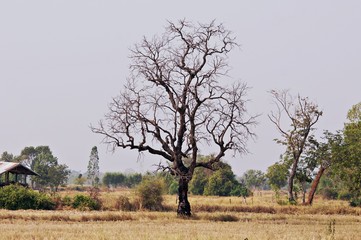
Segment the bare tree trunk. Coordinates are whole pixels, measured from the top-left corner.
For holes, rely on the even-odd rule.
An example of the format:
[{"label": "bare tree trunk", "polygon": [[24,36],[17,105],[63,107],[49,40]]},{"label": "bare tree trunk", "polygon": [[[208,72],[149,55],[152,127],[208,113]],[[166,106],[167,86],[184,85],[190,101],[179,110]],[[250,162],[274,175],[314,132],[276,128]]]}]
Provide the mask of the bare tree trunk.
[{"label": "bare tree trunk", "polygon": [[319,183],[321,178],[323,174],[326,169],[326,168],[321,166],[313,182],[312,183],[311,187],[308,197],[307,205],[312,205],[313,199]]},{"label": "bare tree trunk", "polygon": [[293,164],[288,180],[288,196],[289,202],[294,202],[295,200],[293,192],[294,179],[296,174],[297,167],[298,161],[295,161]]},{"label": "bare tree trunk", "polygon": [[183,216],[191,216],[191,209],[190,204],[188,200],[188,184],[189,180],[185,178],[181,177],[179,180],[178,194],[179,198],[178,205],[177,214]]}]

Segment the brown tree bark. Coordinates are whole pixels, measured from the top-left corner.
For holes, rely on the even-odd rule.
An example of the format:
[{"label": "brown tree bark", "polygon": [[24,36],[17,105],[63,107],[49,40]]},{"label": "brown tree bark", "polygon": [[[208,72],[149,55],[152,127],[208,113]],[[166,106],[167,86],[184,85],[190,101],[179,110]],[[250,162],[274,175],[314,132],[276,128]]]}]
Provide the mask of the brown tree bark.
[{"label": "brown tree bark", "polygon": [[191,216],[191,209],[190,204],[188,200],[188,184],[189,180],[185,178],[181,177],[179,180],[178,195],[179,199],[178,204],[177,214],[181,216],[187,216],[187,217]]},{"label": "brown tree bark", "polygon": [[321,166],[313,182],[312,183],[310,191],[308,197],[307,205],[312,205],[314,196],[316,191],[321,178],[323,174],[326,169],[325,167]]}]

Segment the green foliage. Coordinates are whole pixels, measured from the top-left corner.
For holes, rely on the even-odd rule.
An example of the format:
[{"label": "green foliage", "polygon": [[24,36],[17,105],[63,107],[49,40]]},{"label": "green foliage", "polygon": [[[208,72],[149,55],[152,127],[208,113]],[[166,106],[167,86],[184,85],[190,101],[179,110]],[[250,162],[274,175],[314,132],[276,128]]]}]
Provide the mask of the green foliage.
[{"label": "green foliage", "polygon": [[61,200],[62,205],[65,206],[72,206],[73,201],[71,197],[69,196],[64,196]]},{"label": "green foliage", "polygon": [[86,195],[78,194],[79,195],[75,195],[72,202],[72,206],[74,209],[85,210],[100,210],[101,206],[101,204],[98,200]]},{"label": "green foliage", "polygon": [[348,113],[347,117],[348,121],[345,125],[342,133],[343,135],[343,141],[339,141],[333,148],[333,154],[334,162],[332,168],[332,172],[335,177],[339,178],[344,186],[350,194],[352,199],[359,199],[361,196],[361,103],[358,103],[351,108]]},{"label": "green foliage", "polygon": [[126,184],[126,176],[122,173],[111,172],[107,172],[103,177],[102,181],[105,186],[109,187],[113,186],[111,187],[125,186]]},{"label": "green foliage", "polygon": [[216,171],[210,176],[204,189],[204,195],[209,195],[226,196],[237,195],[241,193],[240,184],[236,179],[231,168],[228,164],[224,164],[224,166]]},{"label": "green foliage", "polygon": [[137,187],[136,193],[140,203],[141,207],[150,210],[156,210],[154,211],[160,210],[164,207],[162,206],[163,198],[163,194],[165,191],[165,184],[163,179],[158,177],[150,176],[146,176]]},{"label": "green foliage", "polygon": [[26,209],[36,209],[51,210],[55,208],[55,204],[49,196],[21,186],[19,185],[11,185],[0,188],[0,208],[3,208],[11,210]]},{"label": "green foliage", "polygon": [[361,207],[361,198],[355,199],[357,198],[353,199],[350,201],[350,206],[353,207]]},{"label": "green foliage", "polygon": [[248,197],[252,195],[252,192],[245,186],[241,184],[237,184],[232,190],[230,193],[231,196],[240,196],[244,198]]},{"label": "green foliage", "polygon": [[127,187],[132,188],[139,184],[140,183],[142,179],[142,175],[139,173],[125,174],[117,172],[108,172],[104,174],[102,181],[105,186],[110,187],[115,187],[115,188],[120,186],[123,187]]},{"label": "green foliage", "polygon": [[9,153],[5,151],[6,152],[3,152],[0,158],[0,161],[9,162],[13,162],[15,160],[13,154]]},{"label": "green foliage", "polygon": [[159,172],[161,173],[157,173],[156,176],[163,179],[164,180],[166,192],[169,194],[177,194],[178,192],[178,181],[176,181],[176,178],[168,172]]},{"label": "green foliage", "polygon": [[172,195],[177,194],[178,192],[178,183],[174,181],[175,182],[172,182],[168,189],[168,193]]},{"label": "green foliage", "polygon": [[58,158],[54,157],[49,147],[47,146],[39,146],[35,148],[33,147],[27,147],[22,150],[21,154],[18,158],[24,164],[32,169],[40,175],[40,177],[36,176],[31,177],[32,182],[32,186],[35,187],[34,184],[39,188],[50,187],[52,191],[57,191],[58,186],[66,183],[70,172],[68,169],[67,165],[58,163]]},{"label": "green foliage", "polygon": [[199,195],[203,195],[205,186],[207,185],[209,175],[207,175],[206,170],[207,169],[201,168],[196,168],[193,175],[192,179],[189,184],[189,190],[192,194]]},{"label": "green foliage", "polygon": [[142,180],[142,174],[138,173],[133,173],[131,174],[127,174],[126,176],[125,183],[126,187],[132,188],[133,187],[137,186]]},{"label": "green foliage", "polygon": [[268,167],[266,175],[269,184],[274,191],[278,191],[287,184],[288,170],[288,165],[284,163],[276,163]]},{"label": "green foliage", "polygon": [[258,170],[251,169],[249,170],[248,170],[243,174],[241,178],[241,182],[244,183],[247,188],[258,189],[265,185],[266,179],[265,175],[262,171]]}]

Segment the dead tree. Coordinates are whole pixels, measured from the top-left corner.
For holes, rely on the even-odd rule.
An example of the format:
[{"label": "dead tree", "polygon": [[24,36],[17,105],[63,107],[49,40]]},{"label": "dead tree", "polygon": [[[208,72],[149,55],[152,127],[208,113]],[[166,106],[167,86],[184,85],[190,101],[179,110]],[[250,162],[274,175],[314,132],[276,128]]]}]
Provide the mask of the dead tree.
[{"label": "dead tree", "polygon": [[[98,127],[92,127],[92,131],[104,136],[104,142],[110,144],[114,147],[126,148],[161,156],[169,164],[162,167],[168,170],[179,179],[179,197],[177,214],[191,216],[191,209],[188,200],[188,184],[192,177],[195,168],[202,167],[213,169],[229,149],[239,153],[246,153],[246,142],[253,134],[251,128],[256,124],[255,116],[249,116],[246,107],[246,98],[247,86],[239,82],[228,84],[228,53],[238,45],[230,31],[226,30],[222,24],[217,24],[213,21],[208,24],[194,24],[183,20],[176,23],[169,22],[164,34],[149,39],[145,38],[131,50],[130,58],[132,62],[130,66],[131,73],[121,94],[113,99],[104,120],[99,122]],[[216,153],[207,162],[197,162],[200,147],[209,146]]]},{"label": "dead tree", "polygon": [[[274,123],[278,130],[281,134],[281,138],[275,140],[279,143],[286,146],[288,155],[290,154],[292,161],[291,167],[288,179],[288,197],[290,202],[294,202],[295,200],[293,192],[293,188],[294,180],[300,158],[306,146],[308,137],[314,126],[322,115],[322,111],[319,111],[317,104],[311,102],[308,98],[304,98],[299,95],[296,98],[290,95],[287,90],[280,91],[272,90],[271,94],[274,100],[277,110],[271,112],[268,116],[272,123]],[[288,121],[288,125],[283,125],[283,121]]]}]

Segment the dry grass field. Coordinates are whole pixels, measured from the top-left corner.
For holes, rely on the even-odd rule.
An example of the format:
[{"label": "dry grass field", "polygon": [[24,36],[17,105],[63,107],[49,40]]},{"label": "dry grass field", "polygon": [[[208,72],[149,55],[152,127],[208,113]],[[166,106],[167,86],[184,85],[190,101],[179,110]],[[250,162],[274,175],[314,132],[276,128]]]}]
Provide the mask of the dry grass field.
[{"label": "dry grass field", "polygon": [[361,239],[361,208],[349,208],[346,202],[338,201],[325,201],[317,198],[313,207],[301,206],[279,206],[274,202],[272,193],[268,192],[255,194],[253,198],[247,199],[247,205],[240,198],[232,197],[206,197],[190,196],[194,214],[191,219],[178,218],[175,213],[176,201],[176,196],[165,196],[165,203],[169,210],[164,212],[150,212],[146,211],[130,212],[117,211],[112,207],[116,198],[120,195],[126,195],[132,198],[132,193],[128,191],[113,191],[100,194],[106,210],[100,211],[79,211],[69,210],[47,211],[16,211],[0,210],[0,239],[75,239],[79,240],[102,239],[233,239],[351,239]]}]

